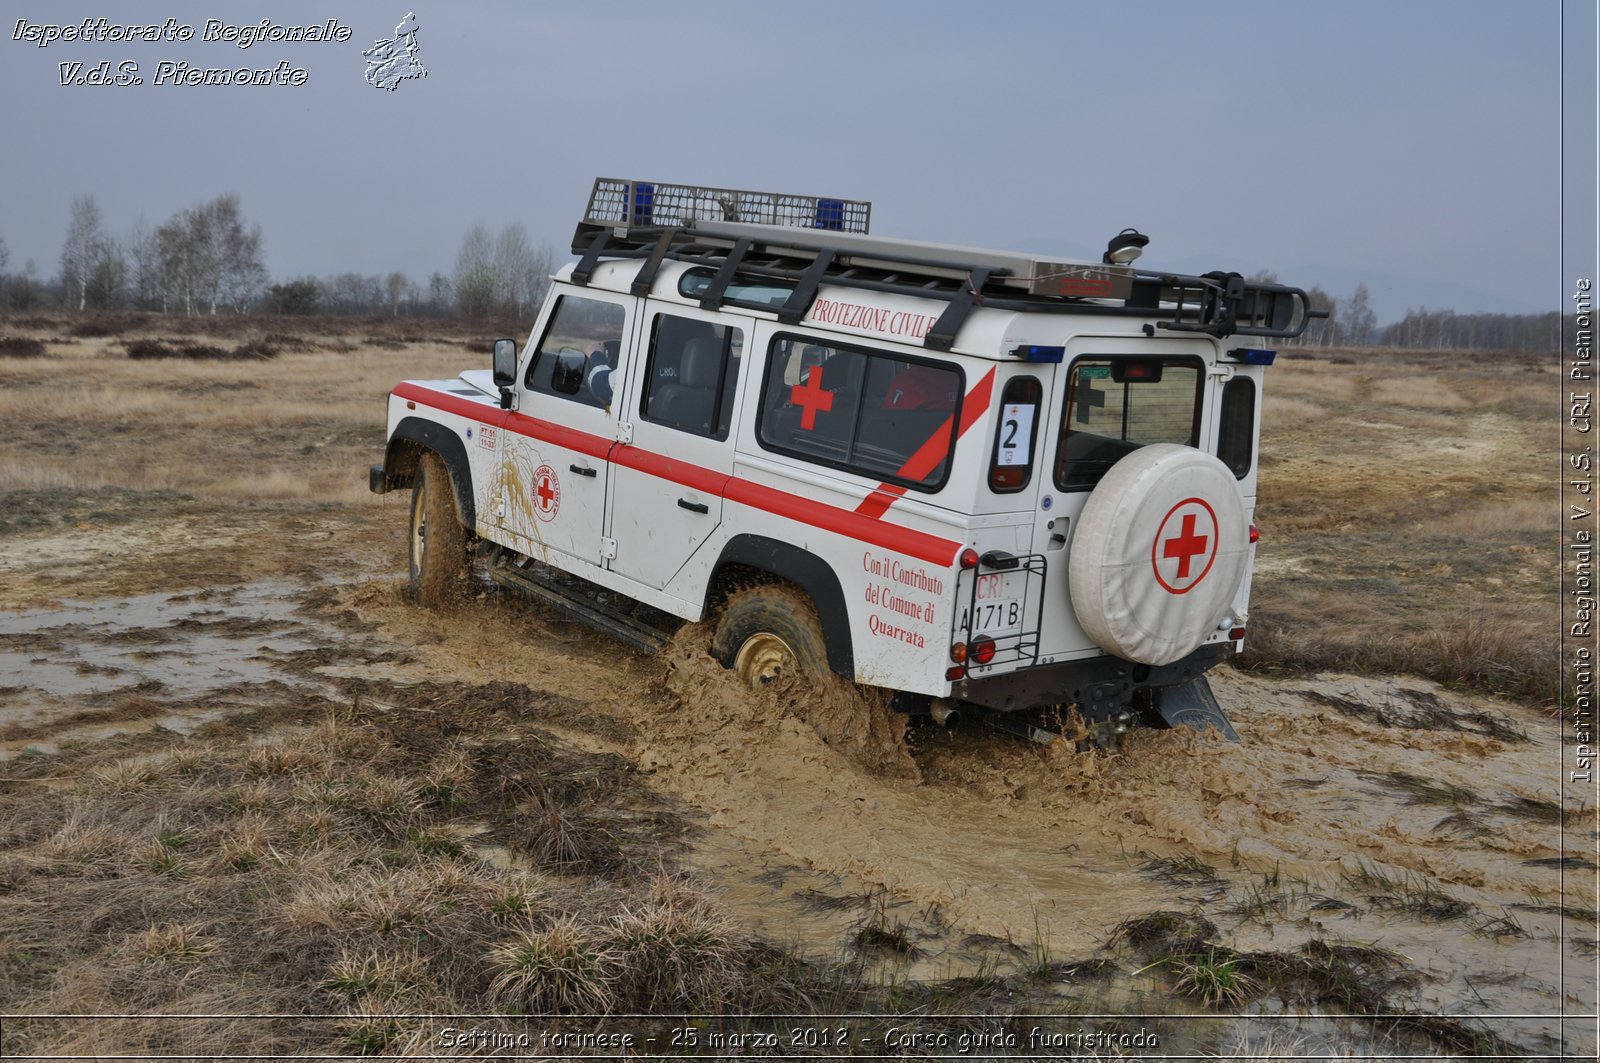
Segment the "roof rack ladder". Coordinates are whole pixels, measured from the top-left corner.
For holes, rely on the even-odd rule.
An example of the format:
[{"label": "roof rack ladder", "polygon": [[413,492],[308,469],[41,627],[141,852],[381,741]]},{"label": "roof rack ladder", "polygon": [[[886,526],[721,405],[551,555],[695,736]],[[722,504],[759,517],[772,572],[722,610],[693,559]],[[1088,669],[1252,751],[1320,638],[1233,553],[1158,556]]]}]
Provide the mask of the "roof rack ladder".
[{"label": "roof rack ladder", "polygon": [[930,350],[949,351],[952,347],[956,336],[991,274],[991,268],[982,266],[973,268],[964,287],[950,297],[949,304],[924,339],[924,346]]},{"label": "roof rack ladder", "polygon": [[810,308],[819,286],[833,261],[834,251],[830,248],[824,248],[818,252],[812,263],[804,270],[785,304],[778,311],[778,319],[785,324],[795,324],[803,318]]},{"label": "roof rack ladder", "polygon": [[707,310],[716,310],[721,308],[726,292],[735,272],[750,249],[752,242],[749,238],[742,237],[735,241],[733,248],[729,251],[702,297],[700,301],[701,308]]},{"label": "roof rack ladder", "polygon": [[579,285],[587,286],[610,236],[608,229],[595,232],[589,245],[572,274],[572,281]]},{"label": "roof rack ladder", "polygon": [[652,288],[660,266],[669,251],[678,231],[677,227],[670,227],[663,230],[654,248],[634,279],[630,287],[630,293],[635,296],[646,296]]}]

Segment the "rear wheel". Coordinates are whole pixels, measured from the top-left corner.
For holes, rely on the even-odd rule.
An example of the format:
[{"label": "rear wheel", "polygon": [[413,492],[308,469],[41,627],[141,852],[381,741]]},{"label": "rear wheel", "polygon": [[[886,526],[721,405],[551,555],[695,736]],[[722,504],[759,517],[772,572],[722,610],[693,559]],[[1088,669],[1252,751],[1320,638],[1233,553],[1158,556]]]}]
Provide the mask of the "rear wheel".
[{"label": "rear wheel", "polygon": [[744,589],[732,595],[723,610],[712,642],[713,655],[725,666],[733,670],[745,684],[753,688],[768,684],[785,675],[825,681],[835,678],[827,665],[825,642],[815,609],[804,595],[785,587],[769,585]]},{"label": "rear wheel", "polygon": [[429,452],[422,455],[414,481],[410,515],[409,556],[409,582],[413,596],[424,605],[437,606],[459,596],[465,587],[467,571],[465,531],[457,519],[453,489],[448,470],[437,454]]},{"label": "rear wheel", "polygon": [[785,585],[762,585],[734,592],[724,606],[712,642],[712,654],[752,689],[776,687],[780,704],[810,724],[827,744],[841,750],[875,772],[913,777],[917,770],[904,745],[905,719],[887,710],[887,691],[861,686],[833,672],[828,664],[825,637],[810,597]]}]

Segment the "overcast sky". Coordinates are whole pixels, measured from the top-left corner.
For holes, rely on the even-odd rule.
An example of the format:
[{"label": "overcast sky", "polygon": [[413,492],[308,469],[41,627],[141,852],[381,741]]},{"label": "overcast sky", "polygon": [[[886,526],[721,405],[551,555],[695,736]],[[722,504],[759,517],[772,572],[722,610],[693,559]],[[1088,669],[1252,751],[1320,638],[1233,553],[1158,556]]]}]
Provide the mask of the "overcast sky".
[{"label": "overcast sky", "polygon": [[[1397,319],[1410,304],[1515,312],[1558,308],[1566,293],[1557,251],[1562,232],[1593,243],[1592,194],[1582,217],[1560,215],[1562,3],[1465,0],[1090,2],[567,2],[131,3],[0,4],[0,229],[16,272],[28,257],[54,276],[73,196],[93,194],[114,235],[229,191],[263,230],[272,275],[449,271],[467,229],[519,222],[563,256],[593,178],[601,175],[871,199],[878,234],[1097,257],[1111,234],[1131,225],[1152,236],[1143,267],[1277,271],[1282,280],[1346,294],[1365,278],[1381,321]],[[194,26],[194,40],[98,44],[15,40],[18,24],[75,24],[87,17]],[[385,91],[366,84],[363,53],[413,9],[425,78]],[[204,42],[206,22],[320,24],[336,6],[348,43]],[[204,67],[303,67],[304,85],[232,87],[154,84],[161,61]],[[60,85],[59,63],[136,62],[142,86]],[[1593,3],[1568,3],[1568,47],[1593,63]],[[1591,123],[1568,128],[1568,155],[1593,160]],[[1592,72],[1568,87],[1592,109]]]}]

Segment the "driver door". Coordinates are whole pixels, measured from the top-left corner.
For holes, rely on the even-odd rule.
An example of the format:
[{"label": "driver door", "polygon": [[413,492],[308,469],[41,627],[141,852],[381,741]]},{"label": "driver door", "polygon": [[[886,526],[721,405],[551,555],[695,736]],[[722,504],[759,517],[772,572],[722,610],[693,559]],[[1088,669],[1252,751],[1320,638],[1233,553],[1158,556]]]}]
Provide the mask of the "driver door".
[{"label": "driver door", "polygon": [[558,284],[551,311],[516,386],[515,409],[506,422],[496,487],[502,521],[514,550],[569,570],[604,566],[602,537],[612,449],[616,442],[620,393],[638,314],[636,297]]}]

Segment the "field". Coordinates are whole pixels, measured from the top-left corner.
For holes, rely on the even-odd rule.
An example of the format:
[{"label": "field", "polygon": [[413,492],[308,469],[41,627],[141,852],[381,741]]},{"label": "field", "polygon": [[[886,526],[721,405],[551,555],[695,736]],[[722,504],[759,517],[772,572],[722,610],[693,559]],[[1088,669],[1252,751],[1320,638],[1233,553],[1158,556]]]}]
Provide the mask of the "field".
[{"label": "field", "polygon": [[1244,743],[1179,731],[1138,731],[1118,755],[1044,749],[978,729],[914,729],[863,760],[823,744],[803,690],[742,691],[707,655],[708,632],[690,626],[659,656],[643,656],[517,599],[481,597],[435,614],[402,595],[407,498],[368,494],[365,468],[382,457],[384,394],[395,381],[487,366],[491,330],[442,324],[38,317],[0,320],[0,814],[0,1055],[378,1053],[417,1057],[589,1049],[624,1054],[902,1055],[1157,1055],[1277,1056],[1593,1052],[1593,1028],[1557,1016],[1595,1010],[1596,918],[1578,883],[1593,885],[1596,812],[1560,792],[1557,531],[1558,376],[1551,361],[1395,351],[1289,351],[1268,374],[1251,650],[1213,682]]}]

